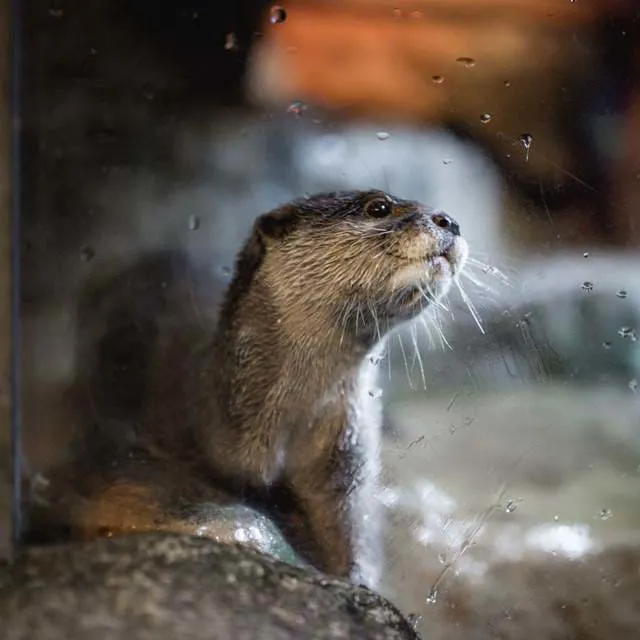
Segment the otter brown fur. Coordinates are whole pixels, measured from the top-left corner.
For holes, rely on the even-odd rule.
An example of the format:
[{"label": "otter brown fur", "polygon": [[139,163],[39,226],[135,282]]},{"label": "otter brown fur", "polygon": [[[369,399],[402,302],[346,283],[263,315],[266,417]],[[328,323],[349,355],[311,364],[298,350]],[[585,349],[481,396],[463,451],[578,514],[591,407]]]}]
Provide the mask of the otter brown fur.
[{"label": "otter brown fur", "polygon": [[[158,459],[189,462],[189,474],[212,487],[211,496],[203,489],[203,499],[218,499],[213,487],[224,487],[223,499],[244,499],[255,494],[266,495],[266,509],[288,514],[280,519],[296,550],[319,569],[372,585],[376,583],[381,553],[374,494],[382,413],[376,385],[377,364],[388,332],[404,322],[414,319],[447,290],[466,260],[467,247],[456,222],[442,212],[378,191],[324,193],[298,200],[257,218],[249,239],[237,258],[235,273],[220,312],[217,329],[196,348],[185,346],[184,334],[166,342],[153,367],[141,420],[136,432],[137,440]],[[279,504],[281,495],[287,495],[286,508]],[[183,387],[181,399],[172,380]]]}]

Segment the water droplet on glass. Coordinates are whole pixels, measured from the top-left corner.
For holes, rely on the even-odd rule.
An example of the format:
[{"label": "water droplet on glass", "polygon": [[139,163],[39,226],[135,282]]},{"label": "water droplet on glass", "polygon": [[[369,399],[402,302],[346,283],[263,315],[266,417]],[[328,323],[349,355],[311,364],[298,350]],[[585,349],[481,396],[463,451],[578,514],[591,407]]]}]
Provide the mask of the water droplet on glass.
[{"label": "water droplet on glass", "polygon": [[514,512],[517,508],[517,503],[513,500],[511,499],[506,503],[505,507],[505,511],[506,513],[510,513]]},{"label": "water droplet on glass", "polygon": [[621,289],[616,292],[616,296],[619,298],[623,299],[627,298],[627,296],[628,294],[626,290],[622,289]]},{"label": "water droplet on glass", "polygon": [[437,588],[433,587],[430,590],[428,595],[426,599],[426,603],[429,604],[433,604],[437,602],[438,595],[438,591]]},{"label": "water droplet on glass", "polygon": [[378,356],[370,356],[370,361],[374,366],[378,366],[380,364],[381,360],[382,359]]},{"label": "water droplet on glass", "polygon": [[433,76],[432,77],[432,82],[436,84],[441,84],[443,83],[445,79],[443,76],[439,75],[435,75]]},{"label": "water droplet on glass", "polygon": [[270,22],[273,24],[279,24],[285,22],[286,18],[287,18],[287,14],[285,10],[282,6],[278,5],[274,5],[270,11]]},{"label": "water droplet on glass", "polygon": [[630,390],[634,393],[638,393],[639,385],[638,380],[634,378],[635,379],[630,380],[628,385]]},{"label": "water droplet on glass", "polygon": [[191,214],[188,219],[188,227],[190,231],[195,231],[199,229],[200,225],[200,221],[198,217],[192,214]]},{"label": "water droplet on glass", "polygon": [[637,342],[637,337],[634,329],[627,326],[622,326],[618,331],[618,335],[623,338],[631,340],[633,342]]},{"label": "water droplet on glass", "polygon": [[225,41],[224,49],[230,51],[238,51],[238,44],[236,35],[232,32],[226,34]]},{"label": "water droplet on glass", "polygon": [[603,348],[608,350],[609,349],[611,348],[612,344],[610,341],[606,341],[602,343]]},{"label": "water droplet on glass", "polygon": [[473,58],[469,57],[458,57],[457,59],[456,57],[456,62],[462,65],[466,68],[471,68],[475,66],[476,62],[477,61]]},{"label": "water droplet on glass", "polygon": [[442,552],[438,554],[438,560],[440,563],[441,564],[445,564],[447,560],[446,553],[444,552]]},{"label": "water droplet on glass", "polygon": [[601,520],[607,520],[611,518],[612,517],[612,513],[610,509],[603,508],[600,512],[599,516]]},{"label": "water droplet on glass", "polygon": [[452,160],[443,160],[443,164],[446,165],[450,165],[452,162]]},{"label": "water droplet on glass", "polygon": [[581,287],[583,291],[587,292],[591,292],[593,289],[593,283],[589,281],[586,281],[582,283]]},{"label": "water droplet on glass", "polygon": [[589,252],[584,252],[583,254],[583,258],[585,258],[585,259],[589,257]]},{"label": "water droplet on glass", "polygon": [[88,262],[94,258],[95,254],[95,252],[93,248],[89,246],[85,246],[81,251],[81,260],[84,262]]},{"label": "water droplet on glass", "polygon": [[382,396],[382,390],[378,388],[379,389],[372,389],[368,391],[369,395],[373,398],[378,398]]},{"label": "water droplet on glass", "polygon": [[232,273],[232,269],[231,268],[227,266],[223,266],[221,270],[224,276],[226,277],[230,277]]},{"label": "water droplet on glass", "polygon": [[480,116],[480,121],[484,124],[488,123],[490,122],[492,118],[491,114],[487,113],[485,113]]},{"label": "water droplet on glass", "polygon": [[408,616],[408,621],[414,630],[416,630],[418,625],[422,622],[423,618],[423,616],[417,613],[410,613]]},{"label": "water droplet on glass", "polygon": [[389,139],[390,135],[388,132],[383,131],[379,131],[376,135],[377,139],[383,141]]},{"label": "water droplet on glass", "polygon": [[504,82],[504,86],[508,88],[509,87],[511,86],[511,82],[507,80],[507,81]]},{"label": "water droplet on glass", "polygon": [[289,104],[287,109],[287,113],[291,114],[297,117],[300,117],[307,107],[307,105],[301,101],[295,101]]},{"label": "water droplet on glass", "polygon": [[525,133],[520,136],[520,141],[523,146],[525,150],[525,159],[527,162],[529,158],[529,154],[533,140],[533,136],[529,133]]}]

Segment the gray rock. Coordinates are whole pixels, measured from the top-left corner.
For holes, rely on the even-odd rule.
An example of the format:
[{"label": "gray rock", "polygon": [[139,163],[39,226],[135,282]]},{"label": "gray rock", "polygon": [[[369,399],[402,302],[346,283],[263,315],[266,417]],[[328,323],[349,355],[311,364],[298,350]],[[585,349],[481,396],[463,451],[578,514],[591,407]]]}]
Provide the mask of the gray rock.
[{"label": "gray rock", "polygon": [[223,545],[208,539],[168,534],[151,533],[97,540],[93,542],[40,547],[27,547],[12,565],[0,565],[0,640],[154,639],[287,640],[296,638],[384,640],[419,639],[411,625],[393,605],[371,591],[314,571],[291,566],[238,545]]}]

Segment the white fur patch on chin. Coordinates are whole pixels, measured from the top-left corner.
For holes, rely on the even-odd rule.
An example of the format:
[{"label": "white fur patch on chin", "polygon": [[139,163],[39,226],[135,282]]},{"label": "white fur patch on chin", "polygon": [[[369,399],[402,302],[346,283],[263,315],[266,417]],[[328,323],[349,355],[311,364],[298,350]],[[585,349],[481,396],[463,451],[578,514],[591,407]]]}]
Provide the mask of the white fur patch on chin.
[{"label": "white fur patch on chin", "polygon": [[416,262],[415,264],[411,264],[400,269],[395,273],[391,280],[391,285],[393,289],[400,289],[408,286],[415,285],[430,279],[429,277],[429,266],[427,262],[421,263]]},{"label": "white fur patch on chin", "polygon": [[[436,256],[430,260],[420,261],[420,257],[431,253],[424,250],[415,257],[415,262],[400,269],[395,273],[391,281],[392,288],[398,289],[423,283],[431,288],[438,295],[448,289],[454,276],[458,275],[464,267],[469,253],[468,242],[463,238],[458,236],[450,249],[446,252],[446,256]],[[406,257],[411,260],[413,256],[407,255]]]},{"label": "white fur patch on chin", "polygon": [[462,237],[458,235],[452,249],[449,252],[451,260],[454,266],[454,271],[457,276],[462,271],[466,263],[469,253],[469,247],[467,241]]},{"label": "white fur patch on chin", "polygon": [[441,256],[428,262],[412,264],[402,268],[395,273],[391,281],[391,287],[395,290],[397,290],[412,286],[420,286],[425,292],[429,292],[438,297],[444,294],[450,288],[453,278],[453,271],[451,266],[447,260]]}]

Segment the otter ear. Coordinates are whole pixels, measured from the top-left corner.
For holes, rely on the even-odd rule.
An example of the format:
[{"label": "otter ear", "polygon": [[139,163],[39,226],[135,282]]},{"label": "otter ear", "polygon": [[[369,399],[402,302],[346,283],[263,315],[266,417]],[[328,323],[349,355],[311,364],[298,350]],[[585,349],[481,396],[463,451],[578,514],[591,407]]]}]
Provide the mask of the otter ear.
[{"label": "otter ear", "polygon": [[278,240],[289,234],[298,225],[299,217],[294,207],[285,206],[260,216],[256,221],[254,225],[255,232],[264,240]]}]

